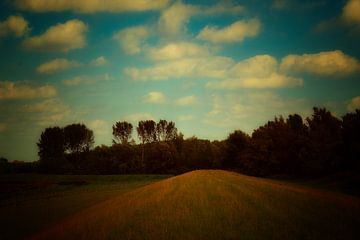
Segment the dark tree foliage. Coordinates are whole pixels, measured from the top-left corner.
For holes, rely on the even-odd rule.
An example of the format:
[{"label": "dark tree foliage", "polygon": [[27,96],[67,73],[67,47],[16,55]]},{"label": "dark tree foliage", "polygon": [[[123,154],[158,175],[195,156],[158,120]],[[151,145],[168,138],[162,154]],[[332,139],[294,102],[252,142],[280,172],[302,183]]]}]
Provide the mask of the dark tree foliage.
[{"label": "dark tree foliage", "polygon": [[73,124],[69,125],[64,128],[64,132],[66,148],[67,152],[72,153],[76,153],[78,154],[83,152],[87,152],[93,147],[94,141],[94,136],[93,131],[89,129],[83,124],[77,123],[79,124]]},{"label": "dark tree foliage", "polygon": [[55,173],[60,172],[60,168],[64,163],[65,141],[64,134],[64,130],[59,127],[50,127],[52,128],[47,128],[42,132],[38,144],[37,142],[40,167],[42,171]]},{"label": "dark tree foliage", "polygon": [[113,142],[115,143],[128,144],[131,138],[131,136],[133,128],[132,124],[125,121],[121,122],[116,122],[112,127],[114,139]]},{"label": "dark tree foliage", "polygon": [[[57,173],[125,174],[140,173],[166,173],[175,174],[197,169],[221,168],[235,170],[249,175],[266,176],[280,175],[293,176],[316,176],[335,173],[341,171],[350,171],[358,174],[360,167],[360,110],[344,115],[341,120],[337,118],[324,108],[313,108],[313,114],[304,121],[300,115],[296,114],[289,115],[286,119],[280,116],[253,131],[251,137],[240,130],[233,131],[224,141],[210,141],[193,137],[185,139],[183,135],[177,132],[174,122],[161,120],[157,123],[152,120],[139,121],[137,128],[140,144],[127,144],[131,137],[132,124],[125,122],[116,122],[113,127],[113,134],[116,141],[123,144],[104,145],[91,149],[94,140],[92,131],[82,124],[75,124],[69,125],[64,128],[55,127],[46,129],[42,134],[38,143],[41,169],[48,172]],[[17,164],[10,163],[10,168],[19,171],[30,168],[24,164]],[[0,160],[0,167],[7,164],[5,160]]]},{"label": "dark tree foliage", "polygon": [[228,136],[225,142],[226,142],[226,155],[223,162],[223,166],[226,168],[239,168],[241,164],[241,153],[248,148],[248,147],[250,143],[250,136],[240,130],[236,130]]},{"label": "dark tree foliage", "polygon": [[321,172],[324,173],[332,172],[341,166],[343,156],[342,151],[342,135],[341,120],[333,116],[327,109],[314,107],[312,116],[306,119],[308,124],[309,130],[310,149],[307,163],[307,168],[315,173]]},{"label": "dark tree foliage", "polygon": [[347,161],[344,166],[349,169],[360,169],[360,111],[358,108],[355,112],[349,113],[342,117],[342,125],[343,133],[342,135],[344,143],[345,157]]},{"label": "dark tree foliage", "polygon": [[177,136],[177,128],[175,127],[175,123],[171,121],[169,122],[168,122],[165,120],[160,120],[156,125],[156,136],[158,141],[170,141],[176,138]]},{"label": "dark tree foliage", "polygon": [[152,120],[147,120],[143,121],[140,121],[138,124],[137,131],[139,138],[143,144],[148,143],[155,142],[157,138],[156,131],[156,123]]}]

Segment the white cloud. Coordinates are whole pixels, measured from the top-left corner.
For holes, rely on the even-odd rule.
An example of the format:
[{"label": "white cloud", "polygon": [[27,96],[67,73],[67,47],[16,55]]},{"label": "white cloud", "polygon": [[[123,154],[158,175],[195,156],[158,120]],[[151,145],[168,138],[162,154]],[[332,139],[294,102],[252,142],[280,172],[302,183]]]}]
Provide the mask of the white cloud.
[{"label": "white cloud", "polygon": [[162,12],[158,24],[158,28],[161,33],[167,38],[171,37],[175,37],[186,31],[186,25],[189,20],[189,18],[198,12],[199,8],[196,6],[188,4],[184,4],[180,1],[176,1],[176,2]]},{"label": "white cloud", "polygon": [[53,97],[57,95],[57,91],[54,87],[49,85],[39,86],[34,86],[27,83],[16,83],[8,81],[0,81],[0,100],[3,99],[27,99],[42,98],[46,98]]},{"label": "white cloud", "polygon": [[360,109],[360,96],[357,96],[353,98],[347,105],[347,110],[351,112],[357,109]]},{"label": "white cloud", "polygon": [[41,102],[39,102],[32,104],[28,104],[23,106],[23,110],[27,112],[36,113],[43,113],[41,112],[48,113],[56,113],[65,112],[69,110],[69,108],[65,105],[58,99],[52,98],[53,99],[48,99]]},{"label": "white cloud", "polygon": [[110,133],[111,129],[110,131],[111,128],[108,123],[107,121],[99,119],[95,119],[97,120],[89,121],[86,125],[92,130],[93,130],[95,135],[105,135],[109,133]]},{"label": "white cloud", "polygon": [[245,9],[243,6],[239,5],[235,5],[230,1],[222,1],[214,5],[209,7],[203,8],[200,10],[199,14],[211,15],[220,14],[236,14],[243,13]]},{"label": "white cloud", "polygon": [[51,125],[58,124],[70,118],[73,114],[69,106],[65,105],[61,100],[56,98],[51,98],[53,99],[48,99],[43,101],[31,104],[24,105],[22,108],[23,111],[31,114],[30,120],[34,121],[39,125],[43,126],[47,126]]},{"label": "white cloud", "polygon": [[78,49],[82,48],[86,46],[86,33],[88,29],[87,25],[83,22],[77,19],[73,19],[68,21],[64,23],[60,23],[47,29],[44,33],[38,36],[34,36],[27,39],[22,43],[26,49],[40,51],[67,52],[74,49]]},{"label": "white cloud", "polygon": [[150,92],[144,96],[144,102],[149,103],[154,103],[158,104],[163,103],[166,101],[166,97],[165,96],[162,92],[154,91],[152,92]]},{"label": "white cloud", "polygon": [[15,0],[15,6],[20,9],[29,11],[38,12],[52,12],[71,11],[83,13],[110,12],[120,12],[137,11],[141,11],[158,10],[163,8],[168,5],[169,0],[127,0],[75,0],[77,1],[71,0]]},{"label": "white cloud", "polygon": [[210,55],[210,52],[208,47],[189,42],[177,42],[173,43],[169,43],[164,46],[157,48],[150,48],[148,52],[148,55],[150,59],[157,61],[164,61],[180,59],[186,58],[201,57],[205,57]]},{"label": "white cloud", "polygon": [[142,120],[155,120],[155,118],[149,113],[145,113],[146,112],[142,113],[136,113],[125,116],[123,119],[126,121],[133,123],[134,126],[137,126],[138,122]]},{"label": "white cloud", "polygon": [[330,51],[313,54],[293,55],[289,55],[282,59],[280,69],[285,72],[302,73],[308,73],[320,75],[344,75],[351,74],[360,70],[360,64],[358,60],[352,57],[345,54],[339,50]]},{"label": "white cloud", "polygon": [[211,126],[225,129],[228,131],[232,129],[240,129],[249,133],[254,129],[266,123],[270,119],[272,119],[276,116],[282,115],[286,117],[288,114],[298,113],[303,116],[309,115],[311,111],[308,107],[309,104],[303,99],[285,99],[273,93],[261,91],[261,92],[253,91],[240,94],[212,95],[212,106],[207,115],[203,118],[204,123]]},{"label": "white cloud", "polygon": [[229,58],[225,57],[213,56],[214,57],[196,58],[186,58],[172,61],[168,61],[162,62],[153,66],[145,68],[139,68],[129,67],[124,69],[125,73],[133,79],[145,81],[150,80],[167,80],[172,78],[189,77],[220,77],[225,75],[228,68],[234,64],[233,60]]},{"label": "white cloud", "polygon": [[21,37],[25,35],[30,29],[28,25],[29,25],[27,21],[21,16],[10,16],[4,21],[0,22],[0,37],[6,36],[12,34],[16,36],[17,37]]},{"label": "white cloud", "polygon": [[211,81],[207,83],[206,87],[211,88],[227,89],[248,88],[272,88],[291,87],[300,86],[304,83],[302,79],[292,77],[282,74],[278,73],[278,64],[277,60],[273,57],[269,55],[258,55],[242,61],[241,61],[228,70],[228,74],[225,78],[218,81]]},{"label": "white cloud", "polygon": [[78,62],[73,60],[72,61],[62,58],[57,58],[44,63],[38,66],[36,70],[37,70],[38,73],[47,74],[55,73],[56,72],[65,70],[81,66],[82,65]]},{"label": "white cloud", "polygon": [[100,75],[85,75],[75,76],[74,78],[65,80],[64,79],[63,83],[68,86],[87,85],[95,84],[96,83],[100,81],[105,81],[112,80],[112,77],[108,74],[104,74]]},{"label": "white cloud", "polygon": [[108,60],[103,56],[101,56],[91,61],[90,65],[95,66],[102,66],[108,64]]},{"label": "white cloud", "polygon": [[360,24],[360,0],[348,0],[346,4],[343,9],[342,16],[343,19],[347,22],[351,23]]},{"label": "white cloud", "polygon": [[178,120],[182,122],[185,121],[190,121],[195,119],[196,118],[192,115],[191,114],[187,115],[182,115],[178,116]]},{"label": "white cloud", "polygon": [[139,53],[142,49],[142,45],[144,41],[150,34],[150,32],[147,27],[143,26],[139,26],[135,27],[131,27],[123,29],[115,33],[113,36],[114,39],[119,42],[120,45],[126,54],[135,54]]},{"label": "white cloud", "polygon": [[215,43],[227,43],[242,42],[245,38],[257,36],[260,32],[261,26],[259,19],[256,18],[248,20],[241,20],[221,29],[221,28],[211,26],[207,26],[198,34],[197,38],[202,40],[206,40]]},{"label": "white cloud", "polygon": [[187,96],[180,98],[175,101],[176,105],[181,106],[193,105],[197,103],[198,101],[196,97],[192,95],[191,96]]}]

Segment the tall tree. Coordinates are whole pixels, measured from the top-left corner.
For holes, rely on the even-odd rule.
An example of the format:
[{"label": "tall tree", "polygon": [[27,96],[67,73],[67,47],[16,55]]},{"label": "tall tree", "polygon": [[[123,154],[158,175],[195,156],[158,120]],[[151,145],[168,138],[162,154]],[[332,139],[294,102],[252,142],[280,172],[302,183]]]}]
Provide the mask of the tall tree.
[{"label": "tall tree", "polygon": [[341,125],[341,120],[335,117],[325,108],[320,108],[314,107],[312,116],[306,119],[309,127],[309,134],[311,145],[311,155],[308,160],[311,160],[311,164],[309,167],[313,169],[316,173],[325,173],[334,170],[341,164],[342,158],[341,150],[342,146]]},{"label": "tall tree", "polygon": [[224,167],[228,168],[232,168],[239,167],[241,159],[240,158],[242,152],[248,147],[250,140],[250,139],[249,135],[245,133],[240,130],[236,130],[228,136],[225,142],[226,142],[226,155],[223,163]]},{"label": "tall tree", "polygon": [[177,136],[177,128],[175,127],[175,123],[171,121],[169,122],[168,122],[165,120],[161,120],[157,123],[156,128],[156,132],[157,140],[160,141],[167,141],[174,140]]},{"label": "tall tree", "polygon": [[94,142],[94,136],[93,131],[89,129],[83,124],[77,123],[79,124],[73,124],[69,125],[64,128],[64,133],[66,146],[66,150],[70,153],[77,153],[86,152],[90,150],[93,146]]},{"label": "tall tree", "polygon": [[156,123],[152,120],[146,120],[144,121],[139,121],[137,129],[138,136],[142,143],[142,150],[141,161],[141,165],[144,165],[145,145],[145,143],[150,143],[156,141],[157,138],[156,133]]},{"label": "tall tree", "polygon": [[113,142],[116,143],[128,144],[131,138],[131,136],[133,128],[132,124],[125,121],[121,122],[116,122],[112,127],[114,139]]},{"label": "tall tree", "polygon": [[359,159],[360,155],[360,109],[358,109],[354,112],[348,113],[344,116],[342,117],[343,121],[342,124],[344,144],[346,160],[347,160],[346,167],[349,168],[356,169],[360,169],[360,163]]},{"label": "tall tree", "polygon": [[39,140],[37,144],[38,148],[38,153],[40,162],[40,166],[43,171],[56,173],[59,172],[64,159],[65,145],[64,134],[64,130],[59,127],[50,127],[52,128],[47,128],[42,132]]}]

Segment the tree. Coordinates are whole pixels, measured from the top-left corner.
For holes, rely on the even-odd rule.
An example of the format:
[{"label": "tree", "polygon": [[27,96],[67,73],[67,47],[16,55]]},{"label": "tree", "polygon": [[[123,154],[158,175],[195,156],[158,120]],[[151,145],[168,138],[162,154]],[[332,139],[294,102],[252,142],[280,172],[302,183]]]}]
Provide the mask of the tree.
[{"label": "tree", "polygon": [[345,152],[345,155],[347,162],[345,167],[359,169],[360,167],[359,159],[360,153],[360,109],[358,109],[354,111],[356,112],[348,113],[342,117],[342,128]]},{"label": "tree", "polygon": [[250,141],[250,139],[249,135],[245,133],[240,130],[236,130],[228,136],[225,142],[226,142],[226,155],[224,159],[223,166],[226,168],[234,168],[239,166],[239,161],[241,161],[240,156],[241,152],[245,150],[248,146]]},{"label": "tree", "polygon": [[115,125],[112,126],[114,139],[113,142],[116,143],[116,142],[124,144],[128,144],[131,138],[131,136],[133,128],[132,124],[125,121],[123,122],[116,122]]},{"label": "tree", "polygon": [[341,165],[342,161],[342,141],[341,120],[335,117],[325,108],[320,108],[314,107],[312,116],[306,119],[309,127],[309,131],[310,143],[311,148],[308,165],[307,167],[315,173],[326,173],[330,172],[334,170]]},{"label": "tree", "polygon": [[137,131],[139,138],[142,142],[143,144],[148,143],[150,143],[156,141],[157,138],[156,133],[156,123],[152,120],[146,120],[144,121],[140,121],[138,124]]},{"label": "tree", "polygon": [[175,123],[171,121],[169,122],[168,122],[165,120],[159,120],[159,121],[156,126],[156,132],[157,140],[160,141],[167,141],[174,140],[177,136],[177,128],[175,127]]},{"label": "tree", "polygon": [[145,144],[146,143],[150,143],[156,141],[157,138],[156,133],[156,123],[152,120],[146,120],[144,121],[140,121],[138,124],[137,131],[140,141],[141,139],[142,145],[141,164],[142,165],[144,165]]},{"label": "tree", "polygon": [[69,125],[64,128],[64,132],[66,147],[67,152],[72,153],[76,153],[78,154],[82,152],[87,152],[93,147],[94,141],[94,136],[93,131],[89,129],[83,124],[72,124],[70,125]]},{"label": "tree", "polygon": [[37,144],[39,150],[38,153],[40,160],[40,166],[43,171],[56,173],[60,171],[60,168],[63,163],[64,159],[65,146],[64,131],[61,127],[52,127],[51,128],[47,128],[42,132],[38,143]]}]

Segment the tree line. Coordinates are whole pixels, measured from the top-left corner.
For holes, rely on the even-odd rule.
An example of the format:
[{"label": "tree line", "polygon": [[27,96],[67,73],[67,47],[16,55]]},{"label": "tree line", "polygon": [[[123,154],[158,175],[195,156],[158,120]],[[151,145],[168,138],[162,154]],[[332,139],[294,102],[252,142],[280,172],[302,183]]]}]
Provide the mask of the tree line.
[{"label": "tree line", "polygon": [[[334,173],[341,171],[353,171],[358,172],[360,168],[359,158],[360,148],[360,109],[338,118],[325,108],[314,107],[312,115],[304,119],[298,114],[292,114],[286,118],[279,116],[253,131],[251,136],[240,130],[230,133],[225,140],[217,141],[210,141],[193,137],[185,139],[183,135],[178,132],[174,122],[163,120],[156,122],[152,120],[145,120],[138,123],[136,130],[140,143],[136,143],[133,138],[134,127],[131,123],[124,121],[117,122],[112,126],[113,142],[111,146],[102,145],[94,148],[94,133],[83,124],[72,124],[63,128],[57,127],[49,127],[43,131],[37,144],[39,157],[37,168],[40,172],[51,173],[104,174],[163,173],[176,174],[196,169],[206,169],[210,168],[229,169],[256,176],[284,175],[301,176],[315,176]],[[2,165],[7,165],[0,161],[0,170]]]}]

